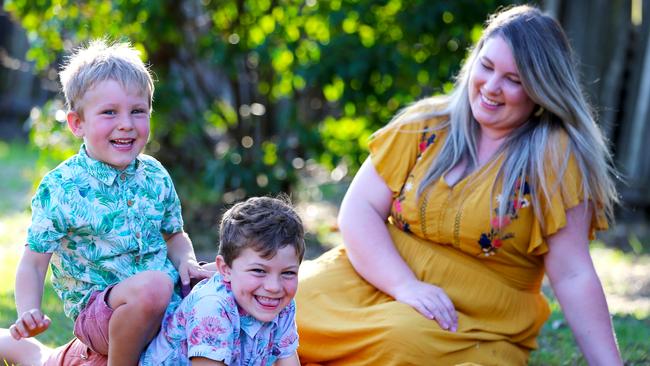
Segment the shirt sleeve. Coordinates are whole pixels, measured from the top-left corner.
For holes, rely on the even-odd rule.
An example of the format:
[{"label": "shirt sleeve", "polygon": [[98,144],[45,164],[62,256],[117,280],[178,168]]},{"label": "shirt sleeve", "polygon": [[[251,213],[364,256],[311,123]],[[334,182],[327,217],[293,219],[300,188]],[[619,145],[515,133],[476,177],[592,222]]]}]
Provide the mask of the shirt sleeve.
[{"label": "shirt sleeve", "polygon": [[420,149],[420,145],[423,139],[423,134],[427,135],[425,121],[420,122],[394,122],[375,132],[371,137],[369,144],[370,155],[373,164],[377,172],[383,179],[394,194],[398,194],[416,162]]},{"label": "shirt sleeve", "polygon": [[164,205],[165,209],[161,224],[161,230],[163,233],[170,234],[183,231],[183,223],[180,199],[179,198],[174,186],[173,182],[167,171],[160,164],[160,167],[165,176],[163,181],[165,186],[166,194],[164,198]]},{"label": "shirt sleeve", "polygon": [[[544,226],[539,220],[535,220],[532,230],[528,251],[529,253],[537,255],[545,254],[548,250],[546,238],[558,232],[567,225],[566,211],[578,205],[585,200],[583,182],[579,166],[574,156],[570,154],[562,163],[566,166],[562,176],[558,179],[553,169],[548,169],[546,178],[549,192],[546,196],[543,192],[539,193],[539,202],[544,220]],[[591,220],[588,239],[594,240],[596,230],[605,230],[609,227],[602,207],[595,207]]]},{"label": "shirt sleeve", "polygon": [[214,296],[206,296],[200,298],[192,306],[187,319],[186,331],[187,341],[187,354],[188,358],[195,357],[202,357],[217,361],[221,361],[228,365],[232,363],[234,356],[232,351],[238,349],[238,345],[235,344],[236,340],[235,328],[231,320],[226,314],[225,305]]},{"label": "shirt sleeve", "polygon": [[293,299],[290,304],[284,309],[283,309],[279,315],[278,327],[274,336],[273,354],[277,354],[280,359],[292,356],[296,351],[298,347],[298,337],[297,328],[295,322],[295,302]]},{"label": "shirt sleeve", "polygon": [[43,253],[51,253],[57,250],[60,245],[60,239],[67,234],[66,221],[59,203],[64,201],[59,196],[63,194],[59,184],[52,178],[51,174],[44,177],[31,201],[32,218],[27,235],[27,243],[30,249],[36,252]]}]

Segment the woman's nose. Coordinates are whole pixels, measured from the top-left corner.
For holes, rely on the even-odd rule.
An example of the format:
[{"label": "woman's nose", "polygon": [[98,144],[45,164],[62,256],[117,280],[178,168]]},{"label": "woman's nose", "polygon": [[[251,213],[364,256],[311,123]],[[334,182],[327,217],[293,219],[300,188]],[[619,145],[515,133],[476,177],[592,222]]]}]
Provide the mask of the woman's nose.
[{"label": "woman's nose", "polygon": [[486,78],[486,80],[483,86],[483,89],[491,94],[498,94],[500,91],[500,79],[494,72],[493,74]]}]

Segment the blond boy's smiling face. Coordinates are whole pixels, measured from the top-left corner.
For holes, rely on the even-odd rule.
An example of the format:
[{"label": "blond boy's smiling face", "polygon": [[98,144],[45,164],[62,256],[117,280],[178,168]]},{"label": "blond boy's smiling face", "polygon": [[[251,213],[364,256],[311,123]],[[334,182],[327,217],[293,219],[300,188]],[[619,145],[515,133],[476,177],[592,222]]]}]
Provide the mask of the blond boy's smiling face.
[{"label": "blond boy's smiling face", "polygon": [[268,259],[262,258],[255,250],[248,248],[244,249],[241,253],[233,262],[231,267],[227,265],[221,256],[217,256],[216,264],[225,281],[230,283],[235,299],[240,307],[255,318],[263,322],[272,321],[292,300],[297,290],[299,260],[292,245],[288,245],[278,250],[273,258]]},{"label": "blond boy's smiling face", "polygon": [[76,136],[82,137],[86,146],[86,150],[90,157],[108,164],[120,170],[126,168],[143,150],[148,140],[150,131],[150,114],[149,99],[146,93],[138,91],[133,88],[125,89],[121,84],[114,80],[109,79],[97,83],[86,92],[79,104],[83,107],[83,114],[71,110],[67,117],[69,127]]}]

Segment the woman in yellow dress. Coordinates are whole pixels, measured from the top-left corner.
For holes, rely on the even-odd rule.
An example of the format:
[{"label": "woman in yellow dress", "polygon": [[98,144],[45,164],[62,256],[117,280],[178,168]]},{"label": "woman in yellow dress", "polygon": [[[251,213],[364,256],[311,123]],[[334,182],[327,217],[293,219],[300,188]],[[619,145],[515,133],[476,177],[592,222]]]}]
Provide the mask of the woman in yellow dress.
[{"label": "woman in yellow dress", "polygon": [[591,261],[588,245],[596,230],[606,229],[617,194],[610,174],[611,158],[578,83],[570,47],[559,24],[531,6],[517,6],[491,16],[481,39],[470,53],[449,96],[425,99],[405,109],[370,139],[370,155],[354,179],[342,203],[338,222],[345,244],[302,266],[297,299],[300,342],[299,353],[302,363],[338,365],[524,365],[550,312],[540,289],[546,272],[580,348],[590,365],[621,365],[603,289]]}]

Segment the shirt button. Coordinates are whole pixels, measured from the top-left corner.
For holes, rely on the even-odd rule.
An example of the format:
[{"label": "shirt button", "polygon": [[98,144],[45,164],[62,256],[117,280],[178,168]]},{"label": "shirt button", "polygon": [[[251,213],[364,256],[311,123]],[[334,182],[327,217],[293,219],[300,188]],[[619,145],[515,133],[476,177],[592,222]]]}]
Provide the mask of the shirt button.
[{"label": "shirt button", "polygon": [[127,203],[128,206],[132,206],[133,204],[133,200],[128,200]]},{"label": "shirt button", "polygon": [[138,232],[135,234],[136,238],[139,238],[137,239],[141,238],[141,234],[142,233]]},{"label": "shirt button", "polygon": [[126,179],[126,174],[124,173],[123,172],[120,176],[121,181],[125,181]]},{"label": "shirt button", "polygon": [[136,255],[135,258],[136,263],[139,263],[140,261],[140,257],[141,259],[140,255]]}]

